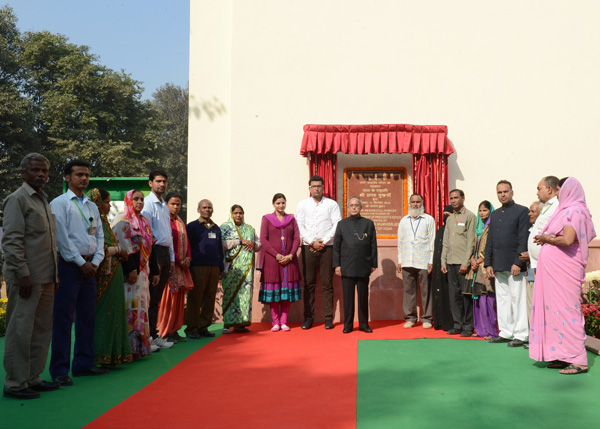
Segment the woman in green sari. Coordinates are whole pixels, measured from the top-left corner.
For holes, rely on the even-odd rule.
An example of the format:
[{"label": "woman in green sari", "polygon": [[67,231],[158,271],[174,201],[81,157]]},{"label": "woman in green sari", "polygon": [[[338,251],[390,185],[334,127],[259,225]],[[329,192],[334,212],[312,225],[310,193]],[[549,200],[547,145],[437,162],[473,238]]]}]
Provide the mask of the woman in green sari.
[{"label": "woman in green sari", "polygon": [[110,194],[103,189],[94,188],[90,191],[90,195],[100,211],[104,235],[104,246],[105,258],[98,267],[96,276],[97,284],[96,313],[94,336],[95,359],[96,365],[109,366],[115,366],[134,361],[129,340],[126,309],[123,271],[119,259],[128,257],[126,250],[121,248],[116,237],[113,232],[107,219],[111,203]]},{"label": "woman in green sari", "polygon": [[250,332],[247,327],[251,325],[255,252],[260,250],[261,245],[255,232],[254,228],[244,222],[244,209],[238,204],[232,205],[230,219],[220,227],[226,260],[225,275],[222,281],[223,289],[223,299],[222,303],[224,326],[223,333],[228,334],[232,332]]}]

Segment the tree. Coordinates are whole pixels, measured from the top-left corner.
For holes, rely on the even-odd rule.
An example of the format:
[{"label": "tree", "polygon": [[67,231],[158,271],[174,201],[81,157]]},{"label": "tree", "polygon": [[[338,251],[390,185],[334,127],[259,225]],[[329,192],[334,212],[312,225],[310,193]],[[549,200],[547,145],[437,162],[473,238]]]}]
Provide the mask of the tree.
[{"label": "tree", "polygon": [[[159,143],[160,157],[161,162],[159,166],[169,174],[169,190],[179,192],[182,197],[182,202],[187,202],[187,177],[188,155],[188,123],[189,101],[189,89],[180,87],[169,83],[159,88],[153,95],[153,104],[158,122],[158,129],[156,139]],[[184,207],[180,216],[185,219]]]}]

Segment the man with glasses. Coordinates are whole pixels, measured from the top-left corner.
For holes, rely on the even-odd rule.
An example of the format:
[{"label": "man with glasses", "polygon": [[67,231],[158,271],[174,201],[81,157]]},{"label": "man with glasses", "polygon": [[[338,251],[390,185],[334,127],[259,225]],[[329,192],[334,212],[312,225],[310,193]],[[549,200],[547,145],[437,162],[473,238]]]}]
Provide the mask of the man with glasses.
[{"label": "man with glasses", "polygon": [[332,245],[337,223],[341,220],[341,214],[337,202],[324,196],[324,181],[322,177],[315,175],[309,179],[309,189],[312,196],[301,201],[298,206],[296,215],[302,241],[302,252],[304,275],[304,322],[301,329],[311,329],[314,319],[314,307],[317,272],[319,270],[323,297],[323,306],[325,322],[325,329],[333,329],[333,288],[332,284],[333,270],[332,264],[333,258]]}]

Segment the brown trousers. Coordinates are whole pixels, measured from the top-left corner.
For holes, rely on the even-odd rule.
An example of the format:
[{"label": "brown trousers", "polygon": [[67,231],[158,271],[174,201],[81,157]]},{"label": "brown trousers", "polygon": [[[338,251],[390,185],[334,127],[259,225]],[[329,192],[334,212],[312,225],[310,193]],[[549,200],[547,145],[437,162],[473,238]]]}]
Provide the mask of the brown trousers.
[{"label": "brown trousers", "polygon": [[302,254],[303,260],[304,282],[304,318],[314,320],[314,314],[315,292],[317,276],[317,270],[319,270],[323,297],[323,310],[325,319],[333,320],[333,300],[334,296],[332,283],[333,273],[333,250],[332,246],[326,246],[322,251],[315,253],[311,252],[308,245],[303,245]]},{"label": "brown trousers", "polygon": [[197,332],[208,328],[212,323],[215,306],[215,300],[218,287],[219,277],[219,266],[191,266],[190,269],[194,285],[194,288],[189,291],[187,295],[187,305],[185,321],[186,325],[185,333]]},{"label": "brown trousers", "polygon": [[55,283],[48,283],[41,285],[34,285],[31,297],[26,300],[19,297],[19,284],[7,284],[8,302],[6,315],[7,327],[5,341],[4,365],[6,372],[4,387],[8,389],[20,390],[40,383],[44,380],[39,376],[45,370],[50,342],[52,338],[52,318],[53,314]]}]

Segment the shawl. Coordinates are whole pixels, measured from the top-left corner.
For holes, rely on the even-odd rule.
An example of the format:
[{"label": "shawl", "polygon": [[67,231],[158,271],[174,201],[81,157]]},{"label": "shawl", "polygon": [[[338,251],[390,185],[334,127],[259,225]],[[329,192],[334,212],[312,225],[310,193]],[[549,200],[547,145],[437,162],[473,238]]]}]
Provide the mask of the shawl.
[{"label": "shawl", "polygon": [[[171,217],[170,221],[173,237],[173,242],[176,259],[179,263],[185,259],[188,254],[189,248],[189,241],[185,224],[178,214],[176,220]],[[168,283],[169,289],[172,294],[176,293],[180,290],[190,290],[194,287],[189,268],[184,269],[183,267],[176,266],[170,276]]]},{"label": "shawl", "polygon": [[129,190],[124,201],[125,205],[125,209],[117,214],[113,222],[113,226],[122,221],[129,224],[128,232],[126,233],[124,238],[128,241],[127,249],[129,254],[137,253],[137,249],[139,246],[140,256],[140,270],[144,268],[150,258],[153,240],[151,227],[149,221],[141,214],[137,215],[134,210],[132,196],[134,190]]},{"label": "shawl", "polygon": [[586,264],[588,260],[589,253],[588,244],[596,235],[590,212],[586,203],[584,191],[580,183],[576,178],[569,177],[560,189],[558,197],[559,201],[559,205],[547,224],[540,234],[547,233],[550,237],[555,237],[561,233],[565,225],[570,225],[576,230],[576,237],[579,243],[581,254]]},{"label": "shawl", "polygon": [[482,220],[478,212],[478,215],[477,213],[476,228],[476,233],[479,241],[483,232],[485,228],[485,227],[489,225],[491,218],[491,213],[495,210],[493,205],[491,204],[490,203],[491,209],[490,207],[490,212],[487,219],[485,223]]},{"label": "shawl", "polygon": [[[96,302],[100,301],[108,289],[117,271],[119,261],[117,257],[106,256],[99,266],[96,274],[97,284]],[[93,201],[97,206],[99,210],[104,234],[104,250],[106,255],[108,247],[118,247],[118,240],[111,228],[106,215],[103,212],[103,202],[98,188],[95,188],[90,191],[90,195]]]},{"label": "shawl", "polygon": [[274,227],[279,228],[285,228],[294,218],[295,217],[291,214],[285,214],[282,220],[280,221],[277,216],[276,213],[266,214],[265,216]]}]

